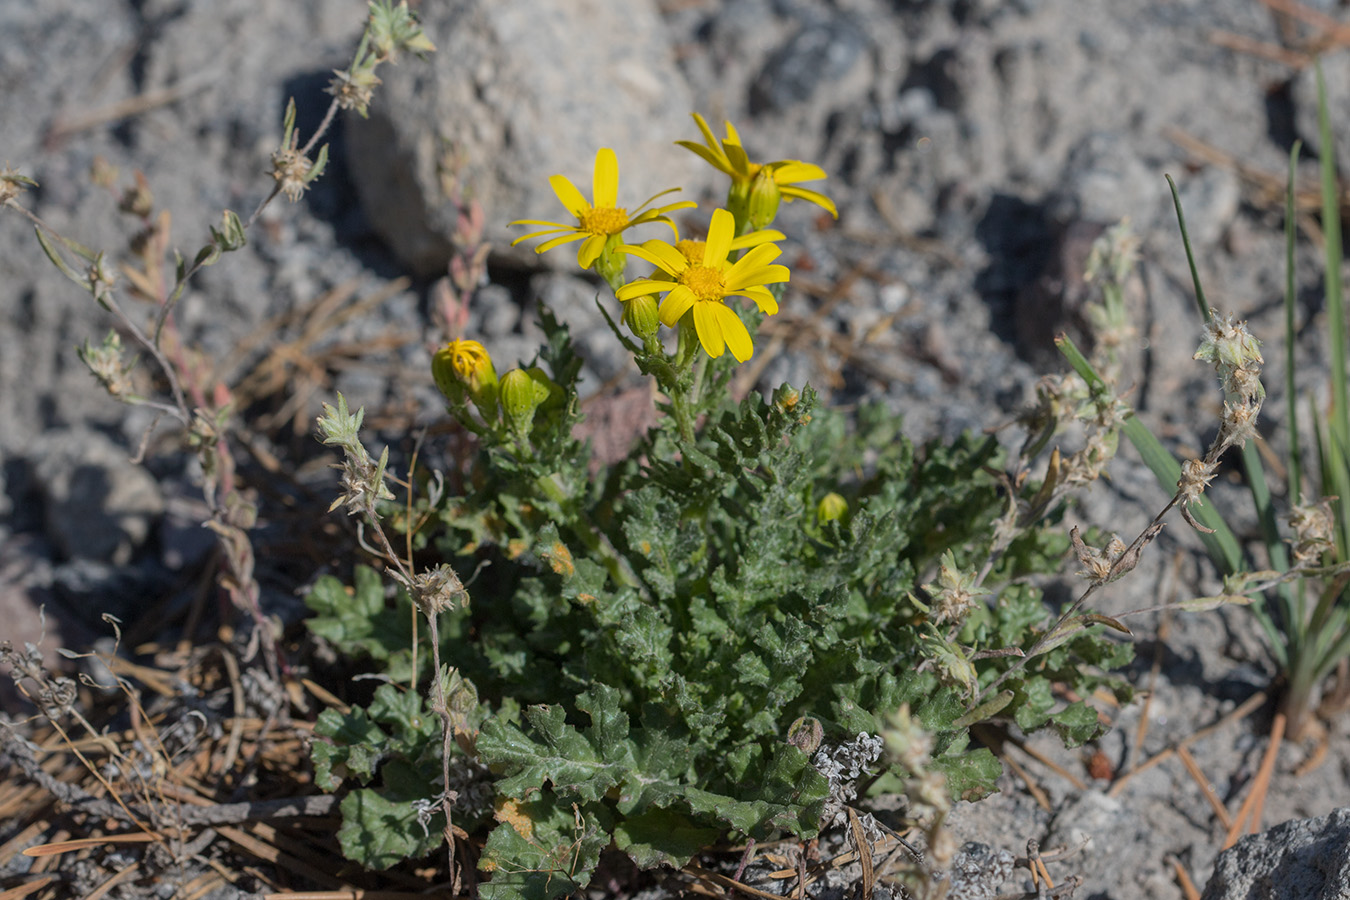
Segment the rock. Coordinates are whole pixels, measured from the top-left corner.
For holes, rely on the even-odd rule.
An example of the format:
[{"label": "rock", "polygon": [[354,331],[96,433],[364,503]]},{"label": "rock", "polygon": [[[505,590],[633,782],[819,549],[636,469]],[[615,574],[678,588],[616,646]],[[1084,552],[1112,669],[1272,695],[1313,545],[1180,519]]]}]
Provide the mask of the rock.
[{"label": "rock", "polygon": [[151,528],[165,507],[156,479],[129,459],[129,453],[98,432],[84,426],[50,431],[33,442],[30,456],[33,475],[42,499],[46,533],[64,557],[124,565],[150,536]]},{"label": "rock", "polygon": [[1220,854],[1201,900],[1304,900],[1308,898],[1350,898],[1350,808],[1340,808],[1326,816],[1286,822],[1259,834],[1246,837]]},{"label": "rock", "polygon": [[[1343,177],[1350,172],[1350,81],[1350,58],[1343,54],[1331,54],[1320,59],[1325,84],[1332,139],[1335,146],[1337,170]],[[1319,155],[1321,142],[1318,114],[1318,100],[1315,69],[1307,66],[1292,80],[1291,93],[1294,106],[1295,128],[1307,151]]]},{"label": "rock", "polygon": [[1115,135],[1101,131],[1088,134],[1072,148],[1050,204],[1050,217],[1061,223],[1082,220],[1112,224],[1127,216],[1141,231],[1151,228],[1163,209],[1167,198],[1167,185],[1161,174],[1149,168],[1126,141]]},{"label": "rock", "polygon": [[[572,222],[548,184],[549,175],[565,174],[590,199],[594,157],[601,146],[615,149],[620,169],[619,204],[631,211],[657,192],[708,177],[697,157],[672,142],[699,137],[689,117],[694,106],[653,0],[531,0],[507,4],[484,0],[457,0],[423,6],[423,29],[439,49],[425,63],[410,59],[380,71],[384,82],[367,121],[354,117],[347,122],[347,145],[360,196],[373,225],[403,263],[424,276],[443,271],[450,257],[456,216],[453,205],[444,201],[438,168],[451,152],[455,161],[454,179],[486,209],[486,238],[519,264],[536,265],[536,255],[526,246],[510,251],[504,246],[524,229],[507,229],[507,222],[521,218]],[[559,269],[575,264],[575,253],[561,249],[542,258]]]},{"label": "rock", "polygon": [[1013,855],[1006,850],[996,850],[988,845],[976,842],[968,842],[961,847],[948,870],[949,886],[946,896],[950,900],[989,900],[1000,895],[1000,887],[1011,877],[1015,861]]}]

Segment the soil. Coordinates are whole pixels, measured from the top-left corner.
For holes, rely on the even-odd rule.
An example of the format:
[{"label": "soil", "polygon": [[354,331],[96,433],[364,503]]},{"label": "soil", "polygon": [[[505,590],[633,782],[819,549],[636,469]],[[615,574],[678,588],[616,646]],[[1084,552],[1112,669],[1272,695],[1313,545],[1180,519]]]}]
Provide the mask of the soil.
[{"label": "soil", "polygon": [[[652,20],[694,105],[712,121],[733,120],[749,144],[822,164],[841,215],[836,223],[803,202],[783,208],[788,261],[799,273],[750,370],[755,388],[810,381],[839,404],[884,397],[917,440],[1003,424],[1029,399],[1038,376],[1062,368],[1049,338],[1081,327],[1083,244],[1125,215],[1142,241],[1142,260],[1129,299],[1141,338],[1127,360],[1133,404],[1176,453],[1193,452],[1212,437],[1220,397],[1208,371],[1191,360],[1200,332],[1165,173],[1177,182],[1210,304],[1246,320],[1264,342],[1269,392],[1261,427],[1272,448],[1285,447],[1283,183],[1293,141],[1304,140],[1299,183],[1314,190],[1318,142],[1310,124],[1311,50],[1322,48],[1342,155],[1350,146],[1350,76],[1331,22],[1348,18],[1345,2],[1270,0],[662,0]],[[74,345],[102,340],[111,320],[47,262],[25,221],[6,210],[0,229],[0,640],[39,643],[48,667],[66,665],[54,647],[111,649],[104,611],[122,619],[123,674],[143,679],[149,721],[190,686],[215,722],[217,700],[258,718],[240,732],[206,735],[217,752],[256,752],[235,801],[284,797],[285,759],[302,759],[303,727],[285,731],[289,751],[251,744],[272,726],[248,676],[251,630],[209,590],[214,541],[201,530],[200,472],[153,413],[110,402],[74,355]],[[348,59],[365,7],[347,0],[233,0],[218,2],[48,0],[0,6],[0,157],[41,184],[21,200],[53,226],[92,247],[122,248],[128,232],[111,196],[87,177],[95,158],[147,177],[158,208],[172,211],[174,243],[190,256],[226,207],[250,213],[271,187],[266,171],[287,97],[297,97],[302,133],[318,124],[328,73]],[[343,141],[357,119],[337,123],[328,171],[302,203],[271,205],[243,250],[202,273],[183,297],[176,324],[239,396],[251,437],[236,448],[241,479],[258,491],[261,607],[281,624],[286,647],[302,639],[302,589],[353,555],[353,535],[323,515],[335,487],[310,427],[321,403],[342,394],[368,409],[367,426],[406,458],[414,435],[444,418],[427,369],[438,283],[407,266],[364,210],[360,170]],[[1132,616],[1137,702],[1107,712],[1114,727],[1096,746],[1066,750],[1051,736],[1011,737],[1001,792],[953,814],[957,837],[1023,856],[1036,840],[1057,882],[1080,876],[1079,898],[1184,898],[1179,870],[1203,887],[1227,831],[1201,783],[1235,816],[1268,746],[1277,687],[1271,654],[1247,609]],[[116,879],[109,896],[148,897],[170,866],[133,845],[35,865],[22,848],[71,837],[50,785],[21,788],[13,744],[0,824],[0,887],[62,873],[36,896],[62,896]],[[213,896],[312,884],[341,865],[324,830],[332,813],[315,827],[229,823],[163,882],[184,891],[207,880],[206,858],[238,875]],[[1350,721],[1341,713],[1305,739],[1283,744],[1260,819],[1262,826],[1326,814],[1350,801]],[[469,323],[500,354],[529,356],[538,337],[529,308],[541,295],[561,309],[590,303],[587,282],[494,254]],[[1215,592],[1216,571],[1181,520],[1171,522],[1134,574],[1101,595],[1098,610],[1110,615]],[[1073,517],[1132,538],[1168,498],[1128,448],[1074,509]],[[1326,328],[1315,215],[1299,212],[1297,373],[1315,395],[1326,391]],[[631,420],[633,374],[583,328],[598,423]],[[1258,532],[1236,470],[1226,471],[1212,492],[1241,537]],[[91,713],[126,702],[86,686],[77,702]],[[0,700],[10,722],[33,714],[7,687]],[[412,869],[366,888],[417,889]],[[37,743],[57,738],[33,721],[19,729]],[[51,772],[94,786],[71,761]],[[108,720],[136,740],[137,715]],[[1002,889],[1033,890],[1023,868]],[[291,711],[318,709],[322,698],[306,693]],[[417,78],[417,60],[402,60],[396,77]],[[504,251],[511,234],[489,229],[487,239]],[[510,128],[564,127],[552,122],[510,121]],[[525,211],[492,210],[493,223]]]}]

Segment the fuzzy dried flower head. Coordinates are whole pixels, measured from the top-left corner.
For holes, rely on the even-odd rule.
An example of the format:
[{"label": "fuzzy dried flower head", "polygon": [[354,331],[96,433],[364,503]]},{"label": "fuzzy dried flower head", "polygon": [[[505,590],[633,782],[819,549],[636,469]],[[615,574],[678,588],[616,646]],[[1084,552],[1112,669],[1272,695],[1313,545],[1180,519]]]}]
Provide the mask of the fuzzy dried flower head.
[{"label": "fuzzy dried flower head", "polygon": [[1249,438],[1255,437],[1257,417],[1261,407],[1261,402],[1244,399],[1237,402],[1226,402],[1224,406],[1218,445],[1225,449],[1232,446],[1243,447]]},{"label": "fuzzy dried flower head", "polygon": [[1205,336],[1193,358],[1213,363],[1226,392],[1246,398],[1264,398],[1264,390],[1259,383],[1259,372],[1264,361],[1259,350],[1260,343],[1249,331],[1245,321],[1234,321],[1231,316],[1219,316],[1211,309],[1211,317],[1205,328]]},{"label": "fuzzy dried flower head", "polygon": [[1104,583],[1122,574],[1113,570],[1127,549],[1127,545],[1117,536],[1113,535],[1105,547],[1100,549],[1089,546],[1080,537],[1078,529],[1074,527],[1071,531],[1071,539],[1075,553],[1080,563],[1085,568],[1077,574],[1095,583]]},{"label": "fuzzy dried flower head", "polygon": [[1091,282],[1108,279],[1117,284],[1123,284],[1138,261],[1141,242],[1134,232],[1127,216],[1115,225],[1107,229],[1093,242],[1085,267],[1084,281]]},{"label": "fuzzy dried flower head", "polygon": [[303,195],[307,186],[309,173],[313,167],[314,163],[294,147],[278,149],[272,156],[272,176],[279,185],[283,194],[292,202],[298,201]]},{"label": "fuzzy dried flower head", "polygon": [[956,623],[962,622],[976,604],[976,598],[990,592],[979,586],[977,572],[963,572],[957,567],[952,552],[947,549],[941,558],[937,581],[923,586],[932,596],[932,620],[935,624]]},{"label": "fuzzy dried flower head", "polygon": [[413,576],[410,587],[413,599],[419,610],[428,615],[434,615],[451,610],[462,604],[467,596],[463,585],[453,568],[445,564],[440,564]]},{"label": "fuzzy dried flower head", "polygon": [[126,397],[134,393],[129,373],[134,361],[129,364],[122,359],[123,348],[118,334],[114,331],[110,331],[101,346],[95,347],[86,339],[83,345],[77,348],[77,353],[93,375],[113,397],[120,398]]},{"label": "fuzzy dried flower head", "polygon": [[597,153],[593,171],[592,200],[588,201],[569,179],[559,173],[549,178],[550,184],[561,203],[576,219],[576,225],[540,220],[515,220],[510,225],[534,225],[547,227],[521,236],[512,241],[511,247],[529,239],[556,234],[534,248],[538,254],[570,242],[583,241],[578,251],[577,262],[584,269],[589,269],[599,260],[609,242],[633,226],[662,221],[675,232],[675,227],[666,214],[674,210],[695,207],[694,201],[682,201],[650,209],[645,208],[658,198],[679,189],[673,188],[661,192],[646,200],[631,216],[626,207],[617,207],[619,172],[616,155],[611,148],[601,148]]},{"label": "fuzzy dried flower head", "polygon": [[375,75],[373,66],[354,67],[352,71],[335,70],[333,78],[325,90],[336,99],[339,108],[354,110],[364,118],[368,115],[368,109],[373,97],[374,90],[382,81]]},{"label": "fuzzy dried flower head", "polygon": [[37,182],[21,174],[6,163],[3,169],[0,169],[0,204],[8,204],[29,187],[37,187]]},{"label": "fuzzy dried flower head", "polygon": [[1334,516],[1332,510],[1332,498],[1324,498],[1315,503],[1309,503],[1301,498],[1301,502],[1292,507],[1288,516],[1288,523],[1293,532],[1291,553],[1296,563],[1317,564],[1324,554],[1332,551],[1334,546]]},{"label": "fuzzy dried flower head", "polygon": [[1185,507],[1199,502],[1206,489],[1216,475],[1218,466],[1217,461],[1209,462],[1198,459],[1190,459],[1182,464],[1182,475],[1177,484],[1180,504]]}]

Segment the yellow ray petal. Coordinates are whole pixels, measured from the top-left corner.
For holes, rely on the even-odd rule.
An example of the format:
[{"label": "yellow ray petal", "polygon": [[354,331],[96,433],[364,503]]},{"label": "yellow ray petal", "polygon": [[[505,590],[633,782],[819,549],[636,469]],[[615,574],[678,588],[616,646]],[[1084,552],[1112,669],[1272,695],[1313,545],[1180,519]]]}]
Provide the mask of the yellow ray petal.
[{"label": "yellow ray petal", "polygon": [[785,235],[777,230],[763,229],[735,238],[730,245],[732,250],[744,250],[765,243],[773,242],[785,239]]},{"label": "yellow ray petal", "polygon": [[661,322],[668,327],[673,327],[695,302],[695,297],[692,291],[686,286],[676,284],[662,301],[658,311]]},{"label": "yellow ray petal", "polygon": [[711,358],[721,357],[725,349],[721,322],[716,312],[717,308],[726,309],[720,303],[704,301],[695,303],[693,308],[694,324],[700,343]]},{"label": "yellow ray petal", "polygon": [[610,148],[602,148],[597,152],[593,175],[593,203],[597,208],[613,208],[617,206],[619,174],[616,153]]},{"label": "yellow ray petal", "polygon": [[739,271],[731,270],[736,274],[729,273],[725,278],[727,293],[741,293],[748,287],[787,282],[790,277],[790,271],[787,267],[780,265],[772,265],[759,268],[752,268]]},{"label": "yellow ray petal", "polygon": [[674,282],[645,279],[638,279],[620,287],[616,292],[616,298],[621,301],[626,302],[637,297],[669,290],[675,286]]},{"label": "yellow ray petal", "polygon": [[781,195],[790,202],[795,199],[802,199],[815,204],[830,212],[834,218],[838,218],[837,208],[832,200],[826,196],[813,190],[789,186],[780,188]]},{"label": "yellow ray petal", "polygon": [[571,226],[559,226],[559,227],[542,230],[523,235],[515,239],[511,242],[511,246],[515,246],[524,241],[545,235],[558,233],[564,231],[573,232],[577,229]]},{"label": "yellow ray petal", "polygon": [[600,255],[608,238],[606,234],[591,234],[581,246],[578,253],[578,265],[584,269],[589,269]]},{"label": "yellow ray petal", "polygon": [[827,178],[826,172],[819,166],[797,160],[789,160],[772,164],[774,181],[780,185],[787,185],[805,181],[821,180]]},{"label": "yellow ray petal", "polygon": [[735,218],[729,211],[720,208],[713,211],[706,241],[702,265],[711,266],[724,264],[731,247],[735,234]]},{"label": "yellow ray petal", "polygon": [[760,310],[769,315],[776,314],[778,310],[778,304],[770,291],[760,286],[750,286],[734,293],[748,297],[754,301]]},{"label": "yellow ray petal", "polygon": [[550,240],[538,245],[535,249],[536,253],[542,253],[559,246],[585,238],[587,234],[583,232],[574,232]]},{"label": "yellow ray petal", "polygon": [[713,306],[715,314],[720,323],[720,335],[738,362],[744,362],[752,357],[753,351],[753,343],[750,335],[745,325],[733,310],[722,304],[700,304]]},{"label": "yellow ray petal", "polygon": [[677,277],[687,269],[689,264],[683,255],[674,247],[663,241],[652,239],[643,243],[642,250],[646,252],[642,257],[671,275]]},{"label": "yellow ray petal", "polygon": [[583,213],[589,210],[591,206],[577,188],[564,175],[554,175],[549,178],[549,182],[555,193],[566,209],[580,219]]}]

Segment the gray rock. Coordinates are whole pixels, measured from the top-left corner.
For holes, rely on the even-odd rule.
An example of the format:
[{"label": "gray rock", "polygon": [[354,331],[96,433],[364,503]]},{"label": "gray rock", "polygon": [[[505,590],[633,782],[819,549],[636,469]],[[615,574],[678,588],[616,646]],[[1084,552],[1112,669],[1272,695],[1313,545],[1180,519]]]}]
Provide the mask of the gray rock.
[{"label": "gray rock", "polygon": [[[442,271],[450,258],[455,212],[442,195],[437,167],[450,149],[457,157],[459,183],[486,208],[486,235],[504,254],[512,233],[506,223],[519,218],[572,222],[547,182],[555,172],[567,176],[589,199],[595,155],[601,146],[615,149],[620,169],[619,203],[631,211],[655,193],[705,177],[695,156],[673,144],[675,139],[698,137],[688,114],[694,107],[652,0],[532,0],[504,4],[487,0],[457,0],[423,7],[423,28],[439,49],[426,63],[410,60],[380,73],[384,80],[369,119],[351,118],[347,131],[351,164],[365,209],[378,232],[405,264],[424,275]],[[560,268],[575,264],[575,254],[561,248],[543,259]],[[518,263],[536,265],[531,249],[522,246],[510,254]]]},{"label": "gray rock", "polygon": [[1159,215],[1166,199],[1167,186],[1160,174],[1146,166],[1128,142],[1113,134],[1099,131],[1088,134],[1074,146],[1067,159],[1061,180],[1051,202],[1050,210],[1053,218],[1062,223],[1078,220],[1113,223],[1127,216],[1140,229],[1149,228]]},{"label": "gray rock", "polygon": [[1013,855],[1006,850],[996,850],[988,845],[975,842],[966,842],[958,852],[948,872],[949,886],[946,896],[951,900],[988,900],[1000,895],[1000,887],[1011,877],[1015,861]]},{"label": "gray rock", "polygon": [[1350,897],[1350,808],[1340,808],[1325,816],[1286,822],[1259,834],[1246,837],[1220,854],[1201,900],[1303,900]]},{"label": "gray rock", "polygon": [[[869,67],[859,64],[864,61],[867,44],[866,36],[860,27],[846,16],[806,24],[782,47],[774,54],[755,83],[752,94],[758,104],[777,111],[810,100],[822,86],[844,79],[857,68],[861,72]],[[863,75],[864,83],[869,80],[867,74]]]},{"label": "gray rock", "polygon": [[129,459],[129,453],[93,429],[79,427],[50,431],[34,442],[31,449],[32,469],[43,503],[46,532],[65,558],[126,564],[147,539],[154,523],[163,510],[164,502],[156,479]]},{"label": "gray rock", "polygon": [[[1331,54],[1321,59],[1332,138],[1335,147],[1337,169],[1343,176],[1350,171],[1350,58],[1343,54]],[[1321,154],[1318,112],[1318,100],[1315,69],[1309,66],[1296,75],[1291,84],[1297,134],[1310,152]]]}]

